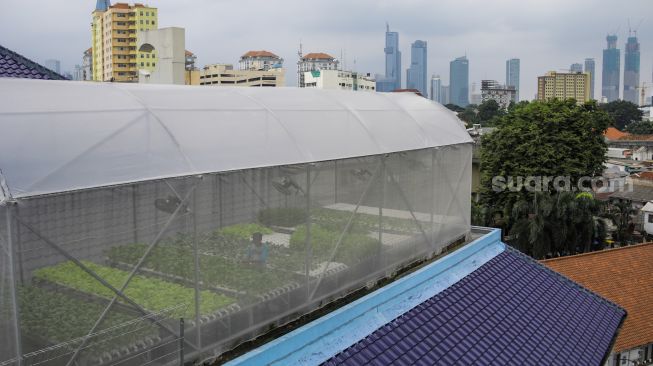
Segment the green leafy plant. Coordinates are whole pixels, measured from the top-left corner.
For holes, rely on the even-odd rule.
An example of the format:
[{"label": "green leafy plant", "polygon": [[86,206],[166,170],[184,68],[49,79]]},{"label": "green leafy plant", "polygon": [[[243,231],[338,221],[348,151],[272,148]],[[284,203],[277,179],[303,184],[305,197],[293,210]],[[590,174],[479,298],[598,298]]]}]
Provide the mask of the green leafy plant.
[{"label": "green leafy plant", "polygon": [[[124,291],[125,295],[129,297],[144,308],[153,312],[158,312],[177,307],[182,304],[192,304],[194,300],[194,289],[154,278],[144,277],[136,274]],[[39,269],[34,272],[34,277],[104,298],[109,299],[114,298],[114,292],[100,283],[72,262],[68,261],[56,265]],[[100,265],[84,260],[83,264],[96,273],[114,287],[121,288],[130,273],[125,271]],[[210,314],[235,302],[233,298],[207,291],[201,291],[201,298],[199,306],[201,315]],[[180,316],[190,318],[194,316],[194,306],[181,306],[174,314],[175,317]]]},{"label": "green leafy plant", "polygon": [[262,234],[271,234],[274,232],[272,230],[266,227],[253,223],[247,224],[238,224],[225,227],[216,231],[214,236],[224,236],[222,237],[238,240],[249,240],[254,233],[259,232]]},{"label": "green leafy plant", "polygon": [[[351,265],[377,253],[380,248],[380,242],[376,239],[360,233],[349,233],[344,236],[334,256],[333,261],[340,262]],[[321,260],[331,260],[330,256],[336,247],[341,234],[337,231],[330,230],[319,225],[311,225],[311,250],[315,257]],[[290,249],[296,251],[305,251],[307,231],[305,226],[300,226],[293,234],[290,239]]]},{"label": "green leafy plant", "polygon": [[[22,330],[31,337],[43,340],[51,344],[58,344],[85,336],[95,323],[106,306],[93,302],[83,301],[72,296],[45,290],[37,287],[19,287],[20,317]],[[112,329],[96,339],[91,338],[85,353],[97,355],[103,352],[128,346],[146,338],[158,335],[158,328],[147,320],[133,321],[137,318],[113,310],[106,317],[97,331]],[[77,344],[71,344],[74,348]]]},{"label": "green leafy plant", "polygon": [[306,222],[306,210],[298,208],[270,208],[259,211],[257,219],[261,224],[269,226],[293,227]]}]

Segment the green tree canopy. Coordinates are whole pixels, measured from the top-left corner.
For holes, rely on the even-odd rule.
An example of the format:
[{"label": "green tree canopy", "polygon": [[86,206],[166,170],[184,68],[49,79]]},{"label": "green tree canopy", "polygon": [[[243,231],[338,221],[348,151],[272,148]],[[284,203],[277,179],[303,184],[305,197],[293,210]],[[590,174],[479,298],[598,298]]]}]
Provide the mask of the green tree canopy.
[{"label": "green tree canopy", "polygon": [[518,199],[528,197],[528,192],[524,189],[517,191],[502,190],[498,192],[493,189],[493,177],[503,177],[507,182],[509,177],[527,177],[531,176],[552,177],[567,176],[574,186],[580,177],[601,175],[607,147],[602,134],[609,124],[610,120],[607,114],[599,110],[594,101],[578,106],[574,100],[553,100],[544,102],[537,101],[526,104],[520,103],[497,121],[497,128],[494,132],[483,137],[481,153],[481,199],[484,204],[496,211],[501,211],[513,205]]},{"label": "green tree canopy", "polygon": [[608,113],[611,119],[611,125],[620,130],[624,130],[631,122],[640,122],[644,113],[638,109],[637,105],[627,101],[621,100],[617,100],[599,106],[600,109]]},{"label": "green tree canopy", "polygon": [[636,122],[632,122],[626,126],[626,131],[632,134],[640,135],[653,134],[653,122],[647,121],[638,121]]},{"label": "green tree canopy", "polygon": [[477,111],[478,109],[477,117],[478,123],[480,123],[484,126],[490,126],[495,124],[495,119],[504,115],[505,111],[501,107],[494,99],[489,99],[478,106]]}]

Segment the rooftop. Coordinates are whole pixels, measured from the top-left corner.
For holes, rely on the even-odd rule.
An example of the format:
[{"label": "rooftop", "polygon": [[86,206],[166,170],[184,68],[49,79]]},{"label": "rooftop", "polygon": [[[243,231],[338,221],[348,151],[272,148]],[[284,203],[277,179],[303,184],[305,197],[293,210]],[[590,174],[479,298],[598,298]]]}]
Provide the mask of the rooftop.
[{"label": "rooftop", "polygon": [[604,133],[605,138],[609,140],[617,140],[624,136],[627,136],[628,134],[617,129],[613,127],[608,127]]},{"label": "rooftop", "polygon": [[653,243],[642,244],[546,260],[541,263],[624,308],[628,312],[628,316],[617,338],[614,349],[619,352],[631,349],[638,346],[653,343],[653,329],[652,324],[653,304],[653,258]]},{"label": "rooftop", "polygon": [[470,244],[362,298],[232,361],[229,365],[343,364],[347,365],[432,364],[535,364],[564,365],[573,364],[600,365],[608,355],[617,332],[626,314],[624,310],[500,242],[499,230],[493,230]]},{"label": "rooftop", "polygon": [[265,57],[278,58],[280,57],[271,52],[265,50],[261,50],[259,51],[249,51],[243,55],[242,54],[241,58],[252,57]]},{"label": "rooftop", "polygon": [[25,57],[2,46],[0,46],[0,77],[9,78],[49,79],[50,80],[66,80],[63,76],[58,74],[39,64]]},{"label": "rooftop", "polygon": [[302,56],[303,61],[304,60],[334,60],[334,57],[328,54],[324,53],[309,53],[307,54]]}]

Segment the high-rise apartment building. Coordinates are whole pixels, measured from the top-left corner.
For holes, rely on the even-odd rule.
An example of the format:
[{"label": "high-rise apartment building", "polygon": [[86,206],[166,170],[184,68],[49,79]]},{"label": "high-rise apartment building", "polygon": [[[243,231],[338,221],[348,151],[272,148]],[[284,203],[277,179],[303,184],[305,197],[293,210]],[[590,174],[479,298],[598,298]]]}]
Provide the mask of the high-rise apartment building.
[{"label": "high-rise apartment building", "polygon": [[448,85],[442,85],[441,88],[441,100],[442,100],[441,104],[446,105],[451,103],[450,94],[450,86]]},{"label": "high-rise apartment building", "polygon": [[130,5],[126,3],[118,3],[111,5],[108,0],[98,0],[98,4],[92,14],[92,80],[100,81],[137,82],[139,70],[146,70],[150,72],[155,68],[158,60],[157,51],[152,49],[137,50],[137,42],[138,32],[158,29],[158,13],[156,8],[140,4]]},{"label": "high-rise apartment building", "polygon": [[469,62],[466,56],[459,57],[450,62],[450,103],[462,107],[469,105]]},{"label": "high-rise apartment building", "polygon": [[571,64],[569,69],[571,73],[583,72],[583,65],[579,63],[574,63],[572,64]]},{"label": "high-rise apartment building", "polygon": [[590,75],[590,99],[595,99],[594,94],[595,90],[595,60],[592,58],[586,58],[584,62],[584,72],[589,73]]},{"label": "high-rise apartment building", "polygon": [[339,61],[331,55],[324,53],[309,53],[305,55],[302,55],[300,50],[300,58],[298,62],[298,87],[305,87],[304,73],[309,71],[324,70],[339,70]]},{"label": "high-rise apartment building", "polygon": [[617,35],[609,35],[606,37],[607,43],[607,48],[603,50],[602,81],[602,97],[606,98],[608,102],[614,101],[619,99],[620,73],[620,50],[616,48],[617,44]]},{"label": "high-rise apartment building", "polygon": [[439,75],[434,75],[431,77],[430,84],[430,93],[429,95],[431,100],[438,102],[443,104],[442,95],[442,88],[441,79]]},{"label": "high-rise apartment building", "polygon": [[566,99],[575,99],[579,104],[590,100],[590,75],[587,73],[559,73],[554,71],[550,71],[544,76],[538,76],[538,100],[547,100],[555,98],[563,100]]},{"label": "high-rise apartment building", "polygon": [[639,97],[638,89],[640,82],[640,45],[636,36],[631,34],[628,38],[625,48],[624,78],[623,87],[623,99],[633,103],[639,105]]},{"label": "high-rise apartment building", "polygon": [[398,32],[391,32],[388,24],[386,24],[385,43],[384,54],[385,52],[385,77],[377,79],[377,84],[376,89],[380,92],[389,92],[397,89],[401,89],[401,53],[399,50],[399,36]]},{"label": "high-rise apartment building", "polygon": [[406,80],[406,88],[419,90],[424,97],[428,97],[427,88],[427,41],[417,40],[411,45],[411,63],[406,72],[407,75]]},{"label": "high-rise apartment building", "polygon": [[506,78],[505,85],[514,87],[516,92],[515,101],[519,101],[519,95],[520,73],[520,59],[516,58],[513,58],[506,61]]}]

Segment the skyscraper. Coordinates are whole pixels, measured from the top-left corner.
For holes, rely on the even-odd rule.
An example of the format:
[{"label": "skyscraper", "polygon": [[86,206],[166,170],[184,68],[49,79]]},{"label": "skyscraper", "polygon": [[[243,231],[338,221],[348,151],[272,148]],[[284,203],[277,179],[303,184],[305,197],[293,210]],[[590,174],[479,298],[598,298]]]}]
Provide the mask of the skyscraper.
[{"label": "skyscraper", "polygon": [[603,50],[602,82],[602,97],[606,97],[608,102],[619,99],[620,73],[620,50],[616,48],[617,42],[617,35],[609,35],[606,37],[607,43],[607,48]]},{"label": "skyscraper", "polygon": [[433,75],[430,82],[430,99],[439,103],[443,103],[441,91],[442,87],[441,80],[439,75]]},{"label": "skyscraper", "polygon": [[465,55],[464,57],[459,57],[450,62],[450,103],[462,107],[466,107],[469,103],[469,62]]},{"label": "skyscraper", "polygon": [[61,72],[60,61],[56,59],[47,59],[49,60],[45,60],[44,65],[49,69],[59,74],[61,74]]},{"label": "skyscraper", "polygon": [[595,99],[594,97],[595,79],[595,60],[592,58],[586,58],[584,62],[584,70],[585,72],[590,74],[590,99]]},{"label": "skyscraper", "polygon": [[574,63],[570,65],[570,72],[574,73],[575,72],[583,72],[583,65],[579,63]]},{"label": "skyscraper", "polygon": [[517,103],[519,100],[520,64],[520,59],[516,58],[513,58],[506,61],[506,86],[514,86],[516,91],[516,98]]},{"label": "skyscraper", "polygon": [[385,64],[386,68],[385,73],[385,77],[377,80],[377,91],[382,92],[389,92],[401,88],[401,53],[399,50],[399,36],[398,32],[391,32],[387,23],[386,26],[386,42],[384,50],[385,54]]},{"label": "skyscraper", "polygon": [[636,36],[631,34],[628,38],[625,48],[624,80],[623,99],[633,103],[639,105],[638,90],[637,88],[640,82],[640,45]]},{"label": "skyscraper", "polygon": [[417,89],[424,97],[428,97],[427,90],[427,41],[416,40],[411,46],[411,62],[410,66],[407,70],[406,87],[409,89]]}]

